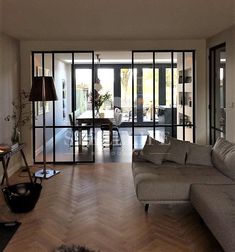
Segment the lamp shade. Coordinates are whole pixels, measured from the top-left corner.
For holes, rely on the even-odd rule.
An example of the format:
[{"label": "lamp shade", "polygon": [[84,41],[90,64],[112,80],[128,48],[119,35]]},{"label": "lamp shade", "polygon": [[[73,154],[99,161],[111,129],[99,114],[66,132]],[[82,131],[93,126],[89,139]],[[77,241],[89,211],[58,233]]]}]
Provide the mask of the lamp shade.
[{"label": "lamp shade", "polygon": [[29,98],[30,101],[52,101],[57,100],[56,90],[55,89],[53,77],[49,76],[43,77],[39,76],[41,77],[33,77],[32,86]]}]

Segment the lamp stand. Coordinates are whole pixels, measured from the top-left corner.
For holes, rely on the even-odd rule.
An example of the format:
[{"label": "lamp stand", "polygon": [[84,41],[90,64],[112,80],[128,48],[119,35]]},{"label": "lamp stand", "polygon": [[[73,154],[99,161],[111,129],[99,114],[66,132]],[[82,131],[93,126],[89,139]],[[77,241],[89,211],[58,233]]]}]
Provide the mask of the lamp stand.
[{"label": "lamp stand", "polygon": [[34,177],[37,178],[47,179],[59,173],[60,173],[60,171],[51,169],[47,169],[46,166],[46,128],[45,123],[46,125],[45,110],[45,79],[43,76],[42,98],[43,116],[43,169],[40,170],[34,173]]}]

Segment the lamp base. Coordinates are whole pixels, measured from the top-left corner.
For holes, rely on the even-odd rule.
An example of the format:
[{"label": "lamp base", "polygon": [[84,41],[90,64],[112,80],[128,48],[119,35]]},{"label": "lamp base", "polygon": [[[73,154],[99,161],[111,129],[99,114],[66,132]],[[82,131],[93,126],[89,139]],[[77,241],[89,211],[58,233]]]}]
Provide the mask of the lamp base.
[{"label": "lamp base", "polygon": [[59,173],[61,172],[57,170],[47,169],[42,169],[34,173],[34,177],[37,178],[47,179],[53,176],[58,174]]}]

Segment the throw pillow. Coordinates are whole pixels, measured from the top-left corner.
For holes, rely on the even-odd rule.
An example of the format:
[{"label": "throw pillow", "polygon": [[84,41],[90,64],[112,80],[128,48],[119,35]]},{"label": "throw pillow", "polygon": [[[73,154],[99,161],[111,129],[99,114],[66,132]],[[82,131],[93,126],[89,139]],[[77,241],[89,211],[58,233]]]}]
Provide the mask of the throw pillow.
[{"label": "throw pillow", "polygon": [[188,152],[188,142],[179,140],[175,138],[169,137],[168,138],[168,139],[170,146],[168,150],[168,152],[166,156],[165,155],[165,160],[167,161],[171,161],[180,164],[185,164],[186,153]]},{"label": "throw pillow", "polygon": [[219,137],[216,141],[215,145],[213,146],[212,153],[212,162],[217,169],[225,175],[234,180],[235,180],[235,169],[234,165],[235,161],[235,144],[232,143],[224,139]]},{"label": "throw pillow", "polygon": [[212,166],[211,158],[211,154],[212,148],[211,146],[195,144],[193,143],[188,143],[189,150],[188,151],[186,160],[186,164],[204,165],[208,166]]},{"label": "throw pillow", "polygon": [[144,147],[142,152],[143,156],[142,157],[146,160],[158,165],[160,165],[164,159],[165,156],[169,147],[169,145],[165,144],[163,144],[149,136],[147,136],[147,139]]}]

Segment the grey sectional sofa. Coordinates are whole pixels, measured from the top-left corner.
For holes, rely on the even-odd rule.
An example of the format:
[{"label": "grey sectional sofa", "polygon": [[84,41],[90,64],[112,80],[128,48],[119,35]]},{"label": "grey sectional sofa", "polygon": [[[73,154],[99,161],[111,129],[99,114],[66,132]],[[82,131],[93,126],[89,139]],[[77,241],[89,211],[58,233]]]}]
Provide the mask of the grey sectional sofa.
[{"label": "grey sectional sofa", "polygon": [[139,201],[145,204],[145,211],[148,211],[149,204],[156,203],[181,203],[190,201],[226,251],[235,251],[235,240],[232,238],[235,234],[235,145],[222,138],[218,138],[216,143],[213,148],[209,146],[204,146],[181,141],[171,138],[168,144],[162,144],[153,139],[149,136],[143,149],[133,151],[132,168],[135,188],[137,197]]}]

